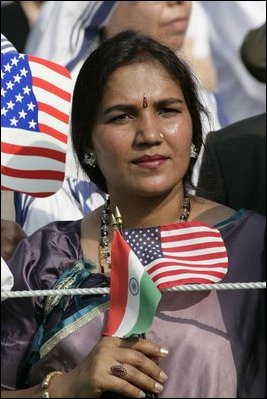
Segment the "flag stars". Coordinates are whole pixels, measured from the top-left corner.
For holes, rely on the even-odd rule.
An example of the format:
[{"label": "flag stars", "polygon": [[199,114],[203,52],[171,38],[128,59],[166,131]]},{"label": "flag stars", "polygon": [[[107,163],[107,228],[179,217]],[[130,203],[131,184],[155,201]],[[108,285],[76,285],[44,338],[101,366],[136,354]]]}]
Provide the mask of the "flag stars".
[{"label": "flag stars", "polygon": [[13,100],[10,100],[10,101],[6,103],[8,109],[12,109],[13,111],[13,109],[15,105],[16,104],[11,101]]},{"label": "flag stars", "polygon": [[22,76],[26,77],[28,72],[24,66],[20,71],[21,75]]},{"label": "flag stars", "polygon": [[6,88],[8,89],[13,90],[14,83],[11,82],[11,79],[10,81],[6,83]]},{"label": "flag stars", "polygon": [[7,116],[6,115],[8,111],[4,106],[2,109],[1,107],[1,115]]},{"label": "flag stars", "polygon": [[30,95],[31,89],[27,86],[26,85],[23,89],[23,94],[25,94]]},{"label": "flag stars", "polygon": [[34,122],[33,118],[29,123],[28,121],[29,127],[30,128],[36,129],[35,128],[35,127],[37,124],[37,122]]},{"label": "flag stars", "polygon": [[5,95],[7,91],[5,90],[4,89],[2,86],[1,91],[1,96],[5,97]]},{"label": "flag stars", "polygon": [[19,62],[18,58],[15,57],[11,59],[11,64],[17,66],[18,62]]},{"label": "flag stars", "polygon": [[10,72],[12,68],[12,66],[8,63],[5,65],[4,66],[5,72]]},{"label": "flag stars", "polygon": [[19,93],[18,95],[15,95],[16,99],[16,102],[18,102],[22,103],[22,101],[24,97],[20,95],[22,94]]},{"label": "flag stars", "polygon": [[33,104],[32,100],[31,102],[27,104],[28,108],[28,112],[29,110],[34,111],[34,107],[37,105]]},{"label": "flag stars", "polygon": [[18,73],[17,75],[16,75],[12,78],[14,78],[14,83],[17,83],[15,82],[20,83],[21,78],[22,79],[21,75],[20,77]]},{"label": "flag stars", "polygon": [[6,74],[2,69],[1,71],[1,79],[4,79],[4,77]]},{"label": "flag stars", "polygon": [[27,114],[24,110],[21,110],[19,113],[19,118],[21,119],[25,119],[25,118]]},{"label": "flag stars", "polygon": [[11,120],[10,118],[10,125],[13,126],[17,126],[18,121],[14,116]]}]

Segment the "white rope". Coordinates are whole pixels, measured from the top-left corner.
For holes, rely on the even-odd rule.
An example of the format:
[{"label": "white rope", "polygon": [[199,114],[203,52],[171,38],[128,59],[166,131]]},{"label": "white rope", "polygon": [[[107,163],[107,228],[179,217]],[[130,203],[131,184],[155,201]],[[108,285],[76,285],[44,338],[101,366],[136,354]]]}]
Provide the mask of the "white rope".
[{"label": "white rope", "polygon": [[[109,288],[76,288],[74,289],[43,290],[27,291],[13,291],[1,292],[1,299],[29,297],[46,296],[58,296],[69,295],[86,295],[105,294],[109,294],[110,290]],[[193,291],[216,290],[224,290],[247,289],[262,289],[266,288],[266,281],[264,282],[256,282],[234,283],[205,284],[194,284],[182,285],[168,288],[161,291]]]}]

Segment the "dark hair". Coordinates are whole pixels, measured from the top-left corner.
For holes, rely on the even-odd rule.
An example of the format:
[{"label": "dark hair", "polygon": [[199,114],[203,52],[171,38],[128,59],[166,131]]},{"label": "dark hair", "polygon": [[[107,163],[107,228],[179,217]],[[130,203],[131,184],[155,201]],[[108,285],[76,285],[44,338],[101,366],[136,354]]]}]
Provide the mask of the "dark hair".
[{"label": "dark hair", "polygon": [[[97,165],[93,168],[84,163],[84,155],[91,142],[91,133],[97,118],[99,110],[106,84],[111,74],[120,67],[136,63],[149,62],[158,62],[180,86],[182,90],[192,120],[193,134],[192,140],[199,152],[202,142],[202,131],[201,112],[208,113],[200,102],[197,92],[197,82],[192,72],[185,62],[180,59],[172,50],[151,38],[143,35],[139,32],[131,30],[127,30],[116,35],[109,39],[104,41],[97,49],[92,52],[83,65],[78,75],[74,90],[72,108],[71,124],[72,138],[73,145],[78,159],[84,170],[91,180],[103,191],[107,192],[105,178]],[[191,183],[191,174],[194,161],[190,163],[190,167],[185,178],[185,183]]]}]

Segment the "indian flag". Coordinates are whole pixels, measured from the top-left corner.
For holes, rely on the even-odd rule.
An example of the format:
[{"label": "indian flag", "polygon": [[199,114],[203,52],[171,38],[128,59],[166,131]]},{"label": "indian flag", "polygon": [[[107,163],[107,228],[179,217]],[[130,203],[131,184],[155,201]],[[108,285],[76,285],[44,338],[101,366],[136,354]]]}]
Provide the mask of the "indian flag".
[{"label": "indian flag", "polygon": [[150,328],[161,296],[160,292],[145,270],[140,261],[129,246],[120,233],[118,229],[113,232],[112,245],[112,258],[111,275],[110,298],[110,308],[108,313],[106,327],[103,335],[122,337],[128,337],[132,335],[144,333]]}]

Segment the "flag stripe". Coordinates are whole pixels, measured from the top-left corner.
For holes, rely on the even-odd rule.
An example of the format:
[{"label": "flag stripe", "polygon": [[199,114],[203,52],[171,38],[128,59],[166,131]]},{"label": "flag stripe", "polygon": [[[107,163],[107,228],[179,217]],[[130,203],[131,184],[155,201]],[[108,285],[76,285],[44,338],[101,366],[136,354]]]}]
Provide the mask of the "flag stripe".
[{"label": "flag stripe", "polygon": [[[199,225],[195,226],[186,226],[186,228],[178,228],[180,229],[174,228],[173,230],[169,229],[174,225],[168,225],[171,227],[162,226],[161,229],[161,234],[162,238],[172,236],[178,235],[179,236],[185,236],[185,239],[188,234],[190,234],[194,233],[194,236],[196,236],[196,233],[200,233],[200,237],[203,233],[207,233],[207,235],[211,235],[218,236],[218,232],[214,229],[212,229],[208,226],[204,226]],[[186,222],[189,223],[191,222]],[[191,224],[193,223],[192,221]]]},{"label": "flag stripe", "polygon": [[[198,255],[189,257],[180,257],[179,255],[175,256],[173,254],[172,259],[176,259],[176,263],[186,261],[192,264],[193,264],[197,262],[206,261],[204,262],[211,260],[209,259],[213,259],[215,260],[225,256],[226,255],[225,252],[219,253],[209,253],[211,252],[202,255]],[[208,247],[207,251],[211,250]],[[168,259],[168,257],[165,258]]]},{"label": "flag stripe", "polygon": [[173,250],[178,254],[185,252],[191,251],[204,249],[211,248],[216,248],[224,252],[225,251],[224,244],[220,242],[220,243],[213,244],[215,243],[213,242],[199,243],[192,245],[177,246],[175,241],[173,246],[172,248],[169,244],[167,248],[164,243],[163,245],[162,243],[163,252],[167,254],[165,255],[169,255]]},{"label": "flag stripe", "polygon": [[[46,197],[48,197],[55,194],[54,192],[25,192],[27,191],[23,192],[24,193],[31,196],[37,196],[41,198]],[[1,190],[8,191],[14,191],[13,186],[12,188],[4,186],[5,185],[1,185]]]},{"label": "flag stripe", "polygon": [[[207,274],[206,278],[203,277],[205,276],[199,277],[197,273],[196,275],[189,277],[191,276],[185,275],[183,279],[179,275],[172,279],[171,277],[164,278],[159,281],[155,283],[158,288],[158,289],[162,290],[171,287],[188,284],[207,284],[216,283],[218,280],[217,276],[216,278]],[[224,276],[223,274],[220,279],[221,280]]]},{"label": "flag stripe", "polygon": [[143,273],[142,278],[140,284],[140,299],[138,317],[132,329],[126,334],[123,336],[128,337],[134,334],[141,334],[149,328],[153,321],[154,313],[148,311],[147,307],[147,303],[154,303],[156,309],[158,305],[161,297],[159,290],[156,294],[152,286],[153,283],[147,273]]},{"label": "flag stripe", "polygon": [[[66,156],[66,153],[61,152],[53,149],[49,149],[41,147],[28,147],[17,146],[14,144],[10,144],[2,142],[1,147],[2,158],[1,161],[4,165],[10,162],[10,157],[14,157],[13,152],[16,152],[18,159],[21,156],[25,156],[25,161],[27,159],[28,167],[31,168],[31,164],[29,164],[29,160],[26,156],[32,156],[33,162],[42,162],[42,159],[38,159],[33,157],[47,157],[51,163],[53,159],[61,163],[61,167],[65,168],[64,164]],[[6,154],[9,154],[9,157],[5,158]]]},{"label": "flag stripe", "polygon": [[4,166],[1,165],[1,174],[8,176],[22,178],[44,179],[52,179],[62,181],[64,178],[64,172],[63,172],[52,170],[22,170],[11,168]]},{"label": "flag stripe", "polygon": [[[189,259],[198,256],[207,256],[207,249],[202,249],[187,251],[176,251],[176,248],[172,248],[172,253],[170,249],[167,251],[163,251],[164,255],[172,256],[176,255],[179,258],[184,258],[182,257],[189,258]],[[219,247],[217,248],[209,248],[209,254],[219,254],[223,252],[224,254],[223,248]]]},{"label": "flag stripe", "polygon": [[208,266],[200,266],[194,267],[196,266],[180,265],[176,265],[165,263],[163,268],[161,264],[160,268],[156,266],[152,271],[150,268],[149,274],[152,279],[154,279],[154,277],[158,276],[162,273],[170,273],[170,275],[174,272],[175,272],[179,271],[180,273],[184,271],[193,272],[210,272],[212,266],[212,273],[215,272],[223,273],[226,272],[227,268],[226,268],[224,263],[218,263],[218,264],[207,267]]},{"label": "flag stripe", "polygon": [[59,132],[66,137],[65,132],[67,128],[68,130],[68,125],[58,119],[52,115],[46,113],[40,110],[38,113],[39,124],[43,124],[47,125],[51,127],[55,130]]},{"label": "flag stripe", "polygon": [[42,181],[42,185],[40,185],[40,179],[26,179],[14,177],[7,176],[3,174],[1,176],[1,187],[6,187],[10,189],[15,186],[17,191],[30,193],[51,192],[55,193],[60,187],[62,183],[56,180],[49,180],[45,179]]},{"label": "flag stripe", "polygon": [[227,257],[222,257],[224,258],[220,258],[214,259],[215,258],[205,260],[201,260],[189,261],[185,260],[178,262],[177,263],[177,259],[169,258],[160,258],[155,260],[151,262],[146,266],[145,265],[147,272],[148,270],[149,274],[154,271],[157,267],[163,267],[167,265],[174,264],[172,265],[191,266],[195,266],[195,267],[199,265],[204,267],[206,265],[209,267],[219,264],[219,265],[227,263]]},{"label": "flag stripe", "polygon": [[68,79],[70,78],[70,74],[68,70],[60,65],[48,60],[33,56],[34,55],[29,55],[28,57],[31,62],[43,65],[49,69],[54,71],[61,75],[62,75],[68,78]]},{"label": "flag stripe", "polygon": [[52,127],[45,124],[39,123],[39,127],[42,132],[48,134],[48,135],[53,137],[57,139],[62,142],[67,144],[67,139],[68,139],[65,134],[62,133],[57,130],[52,128]]},{"label": "flag stripe", "polygon": [[69,109],[70,105],[69,102],[68,102],[61,98],[59,100],[59,97],[52,93],[48,92],[42,88],[38,87],[35,87],[34,90],[35,95],[39,102],[50,105],[54,108],[56,104],[56,109],[57,109],[64,114],[69,117]]},{"label": "flag stripe", "polygon": [[[119,252],[113,249],[120,247],[121,244],[118,230],[114,230],[112,238],[112,256],[111,277],[111,281],[112,287],[110,303],[110,311],[108,316],[108,320],[107,324],[109,328],[106,335],[113,335],[118,328],[122,321],[127,302],[128,276],[128,268],[124,265],[128,265],[129,249],[123,244],[123,249]],[[117,264],[121,265],[121,267],[116,267]],[[117,300],[119,295],[120,301]],[[112,317],[109,316],[112,314]]]},{"label": "flag stripe", "polygon": [[[124,311],[123,317],[119,326],[115,334],[118,336],[122,336],[127,337],[129,332],[130,335],[132,335],[133,327],[134,327],[139,316],[139,312],[142,311],[140,304],[140,299],[141,283],[142,277],[145,271],[142,267],[138,267],[140,262],[136,256],[129,248],[128,250],[129,252],[127,264],[128,266],[128,275],[127,288],[128,286],[127,295],[127,302]],[[132,294],[129,286],[133,275],[135,279],[135,282],[138,286],[138,293],[135,295]],[[135,333],[140,333],[139,331]]]},{"label": "flag stripe", "polygon": [[[66,144],[52,137],[42,135],[41,137],[35,132],[30,132],[23,129],[19,129],[2,127],[1,132],[1,136],[2,142],[7,146],[9,142],[11,146],[16,145],[26,148],[28,146],[30,154],[31,148],[38,148],[43,147],[42,148],[61,152],[64,153],[66,152]],[[20,151],[20,148],[17,149]]]},{"label": "flag stripe", "polygon": [[[12,161],[12,168],[15,169],[29,170],[30,171],[32,169],[31,162],[36,162],[37,163],[39,168],[43,169],[47,168],[47,161],[46,157],[31,156],[31,161],[30,163],[29,160],[29,156],[19,155],[17,155],[13,160],[14,155],[7,154],[2,151],[1,156],[1,161],[2,165],[9,165]],[[63,163],[60,161],[49,158],[49,164],[52,172],[53,170],[56,171],[64,172],[65,168]]]},{"label": "flag stripe", "polygon": [[[192,276],[196,276],[196,275],[200,277],[202,276],[206,276],[206,278],[209,274],[209,270],[198,270],[200,269],[194,270],[189,270],[182,268],[180,269],[179,270],[179,276],[185,276],[187,275],[191,277]],[[166,277],[170,277],[171,278],[173,276],[177,277],[177,270],[169,271],[165,270],[153,277],[153,280],[155,283],[162,278]],[[220,278],[225,274],[226,268],[221,268],[221,271],[213,269],[212,274],[213,277],[217,277],[216,276]]]},{"label": "flag stripe", "polygon": [[170,239],[166,240],[162,240],[162,246],[165,250],[166,249],[170,247],[182,247],[190,246],[194,247],[198,245],[204,244],[206,247],[207,243],[213,245],[215,244],[213,243],[217,243],[217,246],[223,245],[222,241],[221,243],[221,238],[217,236],[215,237],[210,237],[205,236],[205,237],[192,238],[192,239],[189,238],[185,240],[181,240],[179,237],[179,241],[174,240],[174,239],[170,241]]},{"label": "flag stripe", "polygon": [[[55,108],[47,104],[40,102],[38,103],[40,111],[42,111],[54,117],[63,122],[65,123],[63,124],[68,124],[69,120],[69,116]],[[66,126],[63,127],[66,128]]]},{"label": "flag stripe", "polygon": [[34,86],[42,88],[51,93],[56,95],[62,99],[69,101],[71,100],[71,96],[70,93],[58,88],[58,87],[51,83],[46,81],[45,80],[40,78],[32,77],[32,81],[34,85]]},{"label": "flag stripe", "polygon": [[[29,65],[31,70],[32,75],[34,78],[38,77],[45,80],[58,87],[59,88],[63,89],[69,86],[70,77],[71,76],[67,77],[43,65],[37,61],[38,62],[32,62],[28,56]],[[67,91],[63,90],[65,92],[70,94],[71,90],[68,89]],[[64,68],[61,65],[60,68]],[[48,62],[49,64],[49,61],[45,61]]]}]

